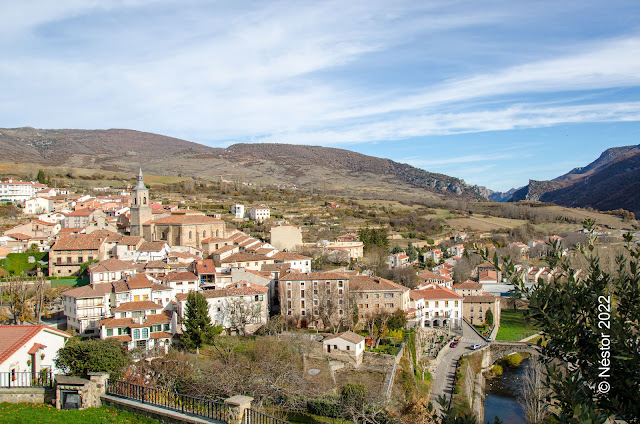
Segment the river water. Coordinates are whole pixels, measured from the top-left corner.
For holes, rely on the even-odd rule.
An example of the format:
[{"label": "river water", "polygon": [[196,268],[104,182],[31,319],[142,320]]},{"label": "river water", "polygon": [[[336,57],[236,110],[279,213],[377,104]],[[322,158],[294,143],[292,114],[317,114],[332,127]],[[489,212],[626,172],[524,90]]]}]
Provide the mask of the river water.
[{"label": "river water", "polygon": [[485,397],[484,422],[493,424],[495,415],[502,420],[504,424],[526,424],[524,411],[518,402],[517,398],[520,385],[519,380],[522,376],[529,360],[525,358],[518,367],[509,367],[505,365],[501,376],[486,380]]}]

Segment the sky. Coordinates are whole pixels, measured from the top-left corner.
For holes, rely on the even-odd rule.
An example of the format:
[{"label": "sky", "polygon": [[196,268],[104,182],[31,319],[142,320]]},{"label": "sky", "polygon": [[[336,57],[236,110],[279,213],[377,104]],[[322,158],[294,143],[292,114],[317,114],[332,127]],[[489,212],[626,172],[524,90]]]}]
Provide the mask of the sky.
[{"label": "sky", "polygon": [[501,191],[526,185],[529,179],[548,180],[591,162],[609,147],[640,144],[640,1],[404,1],[330,1],[96,0],[4,0],[0,20],[0,127],[72,128],[89,129],[124,128],[152,132],[222,148],[238,142],[271,142],[330,146],[385,157]]}]

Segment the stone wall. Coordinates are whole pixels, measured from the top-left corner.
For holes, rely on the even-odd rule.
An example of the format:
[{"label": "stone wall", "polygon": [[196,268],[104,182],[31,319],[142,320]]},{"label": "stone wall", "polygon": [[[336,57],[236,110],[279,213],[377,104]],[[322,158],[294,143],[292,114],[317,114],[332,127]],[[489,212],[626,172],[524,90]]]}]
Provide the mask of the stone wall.
[{"label": "stone wall", "polygon": [[55,396],[55,392],[52,388],[34,387],[27,387],[23,388],[0,388],[0,403],[20,403],[49,404],[53,402]]}]

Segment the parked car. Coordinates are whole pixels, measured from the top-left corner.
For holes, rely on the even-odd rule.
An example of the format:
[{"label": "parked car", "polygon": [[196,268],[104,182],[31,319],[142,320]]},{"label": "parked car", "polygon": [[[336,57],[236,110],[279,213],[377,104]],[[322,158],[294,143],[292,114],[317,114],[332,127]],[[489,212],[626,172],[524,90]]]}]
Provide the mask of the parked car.
[{"label": "parked car", "polygon": [[476,350],[480,348],[482,346],[479,344],[474,344],[470,346],[469,349],[474,350]]},{"label": "parked car", "polygon": [[455,340],[451,342],[450,345],[451,348],[454,348],[458,346],[458,341],[455,341]]}]

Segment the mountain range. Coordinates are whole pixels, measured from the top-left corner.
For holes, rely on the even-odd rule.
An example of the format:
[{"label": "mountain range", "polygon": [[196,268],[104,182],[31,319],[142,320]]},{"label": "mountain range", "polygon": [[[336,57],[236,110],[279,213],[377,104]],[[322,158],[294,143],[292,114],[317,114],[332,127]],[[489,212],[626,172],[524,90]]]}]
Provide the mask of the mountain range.
[{"label": "mountain range", "polygon": [[71,129],[47,130],[26,127],[0,130],[0,150],[5,161],[67,167],[90,168],[110,171],[135,173],[138,167],[142,165],[146,173],[175,176],[189,176],[212,179],[219,178],[263,184],[285,185],[353,193],[355,192],[394,195],[404,194],[439,199],[487,200],[480,195],[476,186],[467,185],[463,180],[442,174],[429,172],[406,164],[341,149],[313,146],[278,144],[235,144],[225,148],[214,148],[183,140],[150,133],[121,129],[99,130],[75,130]]},{"label": "mountain range", "polygon": [[613,210],[622,208],[632,212],[636,215],[640,214],[640,145],[610,148],[604,151],[595,161],[584,167],[576,168],[565,174],[549,181],[540,181],[530,180],[528,185],[515,191],[508,201],[513,202],[524,200],[530,200],[546,202],[572,207],[590,207],[600,210]]}]

